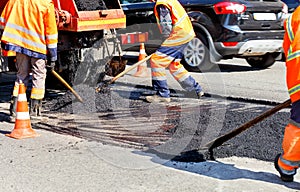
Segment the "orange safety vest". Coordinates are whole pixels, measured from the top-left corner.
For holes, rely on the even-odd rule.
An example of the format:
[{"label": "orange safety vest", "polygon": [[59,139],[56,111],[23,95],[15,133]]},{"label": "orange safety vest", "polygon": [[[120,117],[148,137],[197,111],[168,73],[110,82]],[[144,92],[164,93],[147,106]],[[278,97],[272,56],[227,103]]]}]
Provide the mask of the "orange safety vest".
[{"label": "orange safety vest", "polygon": [[[3,31],[1,42],[10,45],[4,48],[8,51],[10,50],[24,53],[29,52],[34,52],[40,54],[44,57],[49,53],[50,53],[51,60],[55,61],[57,58],[57,50],[58,34],[55,16],[55,12],[54,5],[52,0],[9,0],[4,9],[1,15],[0,20],[0,27]],[[22,52],[21,50],[17,47],[22,47]]]},{"label": "orange safety vest", "polygon": [[300,99],[300,31],[299,33],[300,27],[300,7],[299,7],[286,19],[284,24],[285,32],[283,43],[283,47],[286,58],[286,78],[288,90],[292,102],[294,102]]},{"label": "orange safety vest", "polygon": [[[159,14],[157,11],[157,6],[159,5],[163,5],[167,7],[170,10],[171,14],[173,29],[170,35],[162,44],[162,46],[176,46],[184,44],[190,41],[195,37],[195,33],[193,29],[193,27],[189,18],[186,12],[180,3],[176,0],[157,0],[156,5],[155,3],[154,11],[156,18],[159,24]],[[159,27],[160,29],[160,24]]]}]

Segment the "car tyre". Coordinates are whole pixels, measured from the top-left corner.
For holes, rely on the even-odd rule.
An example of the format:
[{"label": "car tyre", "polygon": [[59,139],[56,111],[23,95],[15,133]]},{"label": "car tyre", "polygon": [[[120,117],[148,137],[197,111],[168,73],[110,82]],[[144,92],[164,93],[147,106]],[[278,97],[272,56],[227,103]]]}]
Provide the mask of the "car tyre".
[{"label": "car tyre", "polygon": [[198,32],[198,34],[196,31],[196,37],[191,41],[188,44],[184,51],[183,64],[188,71],[195,72],[202,72],[210,70],[213,66],[210,61],[210,59],[208,45],[206,38],[202,34]]},{"label": "car tyre", "polygon": [[255,56],[247,57],[246,60],[248,64],[255,68],[264,69],[265,69],[271,66],[275,63],[275,58],[279,55],[275,54],[272,54],[268,53],[262,56]]}]

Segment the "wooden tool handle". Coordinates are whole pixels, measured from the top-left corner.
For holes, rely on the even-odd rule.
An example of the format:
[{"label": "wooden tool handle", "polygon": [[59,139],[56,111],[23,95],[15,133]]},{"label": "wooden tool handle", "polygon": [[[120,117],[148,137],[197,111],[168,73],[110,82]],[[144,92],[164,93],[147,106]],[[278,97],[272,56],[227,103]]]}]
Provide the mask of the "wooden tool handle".
[{"label": "wooden tool handle", "polygon": [[237,128],[215,139],[209,142],[202,147],[199,148],[199,150],[208,149],[212,149],[217,147],[221,145],[225,142],[239,134],[246,130],[257,123],[270,116],[280,110],[287,107],[291,104],[291,100],[289,99],[284,102],[280,104],[260,115],[244,124]]},{"label": "wooden tool handle", "polygon": [[74,95],[80,102],[83,102],[83,100],[75,91],[61,76],[53,70],[51,70],[51,73],[65,85]]},{"label": "wooden tool handle", "polygon": [[135,68],[139,65],[145,62],[150,59],[153,54],[150,55],[134,64],[127,68],[116,76],[110,80],[109,84],[113,83],[114,82],[122,76]]}]

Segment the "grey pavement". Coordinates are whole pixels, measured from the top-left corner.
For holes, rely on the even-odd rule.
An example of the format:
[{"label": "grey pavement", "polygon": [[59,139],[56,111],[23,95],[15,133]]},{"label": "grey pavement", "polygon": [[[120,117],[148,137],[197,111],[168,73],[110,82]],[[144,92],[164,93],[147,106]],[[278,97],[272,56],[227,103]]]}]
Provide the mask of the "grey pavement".
[{"label": "grey pavement", "polygon": [[[7,137],[3,134],[0,134],[1,163],[0,166],[0,191],[22,191],[26,192],[39,191],[80,191],[84,192],[89,191],[119,191],[130,192],[137,191],[163,191],[167,192],[184,191],[189,192],[193,191],[240,192],[255,192],[260,191],[265,192],[300,191],[300,178],[297,174],[295,182],[286,184],[280,181],[273,167],[272,163],[246,158],[239,158],[235,157],[199,163],[185,163],[165,160],[138,150],[128,149],[106,145],[77,138],[70,136],[57,134],[41,130],[36,130],[40,137],[17,140]],[[0,132],[5,133],[9,132],[13,129],[14,125],[6,122],[0,122]],[[0,109],[3,110],[3,104]]]},{"label": "grey pavement", "polygon": [[[199,191],[216,192],[265,192],[300,191],[300,174],[296,175],[294,183],[285,183],[280,180],[272,162],[267,162],[254,159],[233,157],[198,163],[169,161],[147,153],[141,150],[111,146],[79,138],[38,129],[39,137],[17,140],[4,135],[13,130],[15,124],[4,121],[0,121],[0,148],[1,152],[0,175],[0,191],[10,192],[19,191],[29,192],[42,191],[68,191],[72,192],[79,191],[97,191],[138,192],[142,191],[183,192]],[[133,78],[129,75],[123,77],[122,82],[140,82],[149,85],[150,79]],[[4,116],[8,114],[9,103],[5,102],[0,102],[0,115]],[[286,95],[283,91],[280,95],[273,99],[279,102],[284,99]],[[226,94],[229,88],[223,85]],[[199,75],[199,78],[205,78],[205,75]],[[282,91],[285,86],[278,86]],[[205,88],[209,88],[208,84],[204,84]],[[217,93],[211,90],[210,93]],[[241,93],[241,97],[246,93]]]}]

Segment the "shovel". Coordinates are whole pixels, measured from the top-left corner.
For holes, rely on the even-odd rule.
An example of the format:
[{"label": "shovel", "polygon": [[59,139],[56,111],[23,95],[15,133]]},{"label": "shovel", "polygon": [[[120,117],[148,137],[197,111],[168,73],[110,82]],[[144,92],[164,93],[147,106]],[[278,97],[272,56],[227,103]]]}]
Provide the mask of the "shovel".
[{"label": "shovel", "polygon": [[267,111],[253,119],[249,121],[237,128],[209,142],[203,146],[199,148],[198,147],[198,151],[204,150],[208,150],[211,154],[211,158],[212,156],[212,149],[220,146],[225,142],[236,136],[244,131],[248,129],[252,126],[266,118],[274,114],[280,110],[289,106],[290,106],[291,102],[291,100],[289,99],[284,102],[275,106],[275,107]]},{"label": "shovel", "polygon": [[65,85],[73,94],[80,102],[83,102],[83,100],[71,86],[57,73],[52,69],[51,72],[57,79],[61,81],[61,84],[62,82],[64,86]]},{"label": "shovel", "polygon": [[103,88],[108,86],[109,85],[113,83],[118,79],[127,73],[136,68],[136,67],[150,59],[153,54],[150,54],[150,55],[141,60],[127,68],[122,72],[115,76],[115,77],[108,81],[106,81],[99,83],[96,89],[96,92],[100,92]]}]

